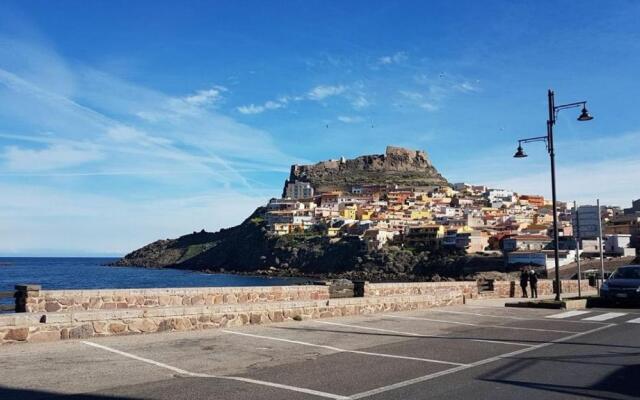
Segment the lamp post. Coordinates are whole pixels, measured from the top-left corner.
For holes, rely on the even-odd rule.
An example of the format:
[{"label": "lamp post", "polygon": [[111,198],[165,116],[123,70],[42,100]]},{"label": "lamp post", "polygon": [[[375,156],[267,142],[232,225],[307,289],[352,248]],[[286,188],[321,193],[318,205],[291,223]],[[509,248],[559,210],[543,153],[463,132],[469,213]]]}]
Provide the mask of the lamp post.
[{"label": "lamp post", "polygon": [[551,169],[552,200],[553,218],[554,242],[555,275],[555,279],[557,287],[555,300],[559,301],[561,298],[560,294],[561,290],[559,267],[559,246],[558,223],[557,209],[556,188],[555,163],[555,157],[553,135],[553,127],[556,122],[557,113],[561,110],[583,106],[577,121],[587,121],[593,119],[586,108],[586,101],[570,103],[556,106],[554,99],[554,92],[548,89],[548,110],[549,116],[547,122],[547,136],[542,136],[522,139],[518,140],[518,147],[514,157],[519,158],[527,157],[522,147],[523,143],[543,141],[546,143],[547,150],[550,157]]}]

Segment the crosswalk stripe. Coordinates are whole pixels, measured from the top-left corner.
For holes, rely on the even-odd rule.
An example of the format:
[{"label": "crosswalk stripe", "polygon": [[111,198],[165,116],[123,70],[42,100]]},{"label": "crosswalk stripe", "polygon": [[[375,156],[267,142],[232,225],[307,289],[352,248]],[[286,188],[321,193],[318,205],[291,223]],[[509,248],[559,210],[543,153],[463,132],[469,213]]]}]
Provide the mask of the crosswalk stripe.
[{"label": "crosswalk stripe", "polygon": [[627,315],[627,313],[613,312],[603,314],[585,318],[582,320],[589,321],[604,321],[622,316]]},{"label": "crosswalk stripe", "polygon": [[569,311],[558,314],[556,314],[548,316],[545,318],[563,319],[586,314],[591,313],[588,311]]},{"label": "crosswalk stripe", "polygon": [[626,321],[629,323],[633,323],[640,324],[640,318],[636,318],[634,319]]}]

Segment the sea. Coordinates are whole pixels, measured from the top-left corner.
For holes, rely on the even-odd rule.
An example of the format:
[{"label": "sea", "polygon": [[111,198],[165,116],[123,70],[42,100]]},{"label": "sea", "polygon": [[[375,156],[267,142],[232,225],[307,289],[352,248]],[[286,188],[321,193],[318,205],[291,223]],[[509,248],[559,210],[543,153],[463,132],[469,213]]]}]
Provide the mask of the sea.
[{"label": "sea", "polygon": [[[306,280],[299,278],[266,277],[226,274],[209,274],[200,272],[171,269],[159,269],[107,266],[118,258],[102,258],[40,257],[28,258],[0,257],[0,292],[13,290],[16,284],[36,284],[41,285],[43,290],[64,289],[137,288],[144,288],[230,286],[262,286],[287,285],[305,282]],[[13,304],[13,298],[0,298],[0,304]]]}]

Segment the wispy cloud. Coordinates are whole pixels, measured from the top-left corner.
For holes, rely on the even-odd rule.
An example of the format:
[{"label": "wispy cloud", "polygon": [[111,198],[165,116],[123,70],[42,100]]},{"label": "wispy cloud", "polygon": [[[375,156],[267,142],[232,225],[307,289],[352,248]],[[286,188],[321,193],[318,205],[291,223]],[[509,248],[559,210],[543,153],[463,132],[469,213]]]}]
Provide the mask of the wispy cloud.
[{"label": "wispy cloud", "polygon": [[337,119],[341,122],[348,124],[360,123],[361,122],[364,120],[362,117],[358,116],[338,116]]},{"label": "wispy cloud", "polygon": [[222,97],[222,93],[228,91],[228,89],[222,86],[217,85],[210,89],[200,90],[195,93],[195,94],[184,97],[184,101],[190,104],[197,106],[202,106],[211,105],[216,103],[220,101]]},{"label": "wispy cloud", "polygon": [[381,57],[378,60],[378,64],[384,65],[397,64],[401,63],[407,60],[408,58],[407,54],[404,52],[400,51],[395,53],[394,54]]},{"label": "wispy cloud", "polygon": [[54,145],[41,149],[26,149],[15,146],[10,146],[6,147],[0,158],[4,160],[8,169],[12,171],[24,172],[27,171],[43,171],[54,170],[76,166],[104,159],[104,154],[91,145],[80,146]]},{"label": "wispy cloud", "polygon": [[[0,229],[0,252],[46,246],[52,236],[65,237],[67,243],[77,242],[84,250],[124,252],[161,236],[181,234],[197,228],[217,229],[229,223],[230,214],[237,222],[267,197],[262,195],[265,184],[255,179],[254,174],[276,171],[281,175],[296,158],[280,151],[269,133],[237,122],[218,110],[229,90],[221,86],[211,86],[180,96],[170,96],[154,89],[137,85],[99,70],[76,63],[70,65],[47,49],[47,57],[39,56],[38,45],[31,43],[28,51],[20,51],[22,44],[0,36],[0,43],[10,43],[17,56],[27,58],[22,62],[6,63],[7,59],[0,59],[0,133],[0,169],[1,203],[15,206],[3,208],[5,214],[34,196],[41,196],[43,200],[24,211],[3,219]],[[171,203],[173,210],[164,206],[178,193],[205,193],[212,204],[194,211],[196,216],[180,221],[188,207],[179,198]],[[43,60],[56,60],[54,71],[63,71],[58,81],[46,63],[37,66],[58,84],[52,86],[42,82],[24,66]],[[54,216],[65,202],[58,202],[55,187],[65,187],[64,200],[73,204],[65,208],[70,215],[64,223]],[[83,213],[95,205],[103,212],[87,218]],[[109,193],[99,198],[92,197],[91,192],[109,188]],[[86,232],[96,226],[101,226],[100,238]],[[279,108],[281,103],[272,102],[262,104],[265,109]],[[29,188],[16,181],[25,175],[29,177]],[[136,230],[123,227],[136,219]],[[92,243],[81,239],[82,234],[94,238]],[[116,245],[118,235],[130,237]],[[154,222],[155,217],[167,222],[160,225]],[[27,221],[17,215],[29,215]],[[135,217],[138,211],[147,216]]]},{"label": "wispy cloud", "polygon": [[401,99],[400,104],[407,104],[432,112],[439,111],[447,100],[456,95],[475,93],[481,91],[479,80],[473,81],[456,76],[451,76],[445,73],[441,73],[431,75],[421,74],[414,77],[415,86],[410,90],[398,90]]},{"label": "wispy cloud", "polygon": [[328,97],[339,95],[345,92],[346,89],[345,86],[339,85],[334,86],[328,85],[320,85],[313,88],[309,91],[307,95],[309,99],[317,101],[322,100]]},{"label": "wispy cloud", "polygon": [[[305,95],[292,95],[280,96],[273,100],[269,100],[261,104],[256,104],[252,103],[235,107],[238,112],[245,115],[251,115],[260,114],[266,111],[280,109],[288,107],[292,103],[307,101],[321,101],[334,96],[345,95],[348,89],[345,85],[318,85],[309,90]],[[354,96],[348,96],[354,108],[359,109],[370,105],[367,100],[361,93]]]},{"label": "wispy cloud", "polygon": [[251,104],[237,107],[237,111],[243,114],[247,115],[254,114],[258,114],[263,112],[267,110],[275,110],[286,106],[286,102],[269,100],[262,105],[257,105]]}]

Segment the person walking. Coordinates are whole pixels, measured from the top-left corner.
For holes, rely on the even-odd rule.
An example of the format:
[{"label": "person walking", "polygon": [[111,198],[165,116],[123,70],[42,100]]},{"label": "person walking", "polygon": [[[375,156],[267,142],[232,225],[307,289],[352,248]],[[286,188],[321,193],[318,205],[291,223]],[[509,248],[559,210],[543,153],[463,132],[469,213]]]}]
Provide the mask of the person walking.
[{"label": "person walking", "polygon": [[537,272],[533,269],[532,268],[529,272],[529,281],[531,292],[531,297],[533,298],[537,298],[537,287],[538,279]]},{"label": "person walking", "polygon": [[526,268],[523,267],[521,271],[520,278],[520,284],[522,292],[522,296],[523,298],[527,298],[528,297],[527,292],[527,288],[529,281],[529,275]]}]

